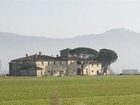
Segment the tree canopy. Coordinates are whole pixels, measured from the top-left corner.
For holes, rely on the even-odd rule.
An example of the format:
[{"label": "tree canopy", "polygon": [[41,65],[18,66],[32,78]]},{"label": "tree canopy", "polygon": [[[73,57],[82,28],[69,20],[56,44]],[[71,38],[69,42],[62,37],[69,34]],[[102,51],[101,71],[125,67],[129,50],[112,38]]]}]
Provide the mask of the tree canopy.
[{"label": "tree canopy", "polygon": [[97,60],[101,62],[102,63],[102,67],[103,71],[102,72],[103,74],[106,73],[109,65],[114,62],[118,59],[118,57],[116,53],[117,52],[112,51],[114,50],[106,49],[101,49],[99,52],[99,56],[98,54]]},{"label": "tree canopy", "polygon": [[90,48],[82,47],[78,47],[80,48],[76,48],[72,50],[68,53],[71,53],[69,54],[79,58],[86,59],[94,59],[98,56],[98,52],[95,50]]}]

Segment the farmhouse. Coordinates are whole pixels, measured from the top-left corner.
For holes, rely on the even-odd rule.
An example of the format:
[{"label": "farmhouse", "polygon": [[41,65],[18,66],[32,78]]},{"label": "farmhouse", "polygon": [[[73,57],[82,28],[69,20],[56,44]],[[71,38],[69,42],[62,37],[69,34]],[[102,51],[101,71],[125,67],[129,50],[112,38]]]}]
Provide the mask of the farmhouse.
[{"label": "farmhouse", "polygon": [[122,72],[122,74],[127,75],[139,74],[139,70],[137,69],[123,69]]},{"label": "farmhouse", "polygon": [[[77,57],[71,56],[69,53],[70,49],[65,49],[60,51],[60,56],[52,57],[53,56],[42,55],[40,51],[39,54],[31,55],[30,57],[27,53],[26,56],[18,59],[12,60],[11,61],[9,64],[9,75],[12,76],[47,76],[59,76],[82,75],[81,65],[79,63]],[[101,73],[101,63],[93,60],[88,60],[86,65],[84,65],[83,71],[83,75],[97,75]]]}]

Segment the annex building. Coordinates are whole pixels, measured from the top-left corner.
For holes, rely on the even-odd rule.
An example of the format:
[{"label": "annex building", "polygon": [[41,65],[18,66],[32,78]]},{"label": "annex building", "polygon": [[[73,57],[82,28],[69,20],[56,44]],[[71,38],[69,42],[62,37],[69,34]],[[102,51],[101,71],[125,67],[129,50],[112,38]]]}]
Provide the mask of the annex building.
[{"label": "annex building", "polygon": [[[65,49],[60,51],[60,56],[52,57],[53,56],[42,55],[40,51],[39,54],[31,55],[26,54],[26,56],[18,59],[11,60],[9,64],[9,75],[12,76],[47,76],[71,76],[82,75],[81,66],[78,62],[78,60],[77,58],[70,55],[69,52],[72,49]],[[84,65],[83,72],[84,75],[97,75],[101,73],[101,63],[93,60],[89,60],[88,59],[87,64]]]}]

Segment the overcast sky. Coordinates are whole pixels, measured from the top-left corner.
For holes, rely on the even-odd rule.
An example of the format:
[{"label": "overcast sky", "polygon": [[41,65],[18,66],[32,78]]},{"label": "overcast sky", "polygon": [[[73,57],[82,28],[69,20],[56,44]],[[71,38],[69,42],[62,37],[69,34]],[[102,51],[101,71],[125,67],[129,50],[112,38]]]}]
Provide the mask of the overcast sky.
[{"label": "overcast sky", "polygon": [[130,29],[137,32],[140,32],[140,0],[0,0],[0,32],[10,32],[25,35],[33,35],[38,36],[55,37],[59,38],[66,37],[73,37],[79,35],[89,34],[102,33],[107,30],[114,28],[125,28]]}]

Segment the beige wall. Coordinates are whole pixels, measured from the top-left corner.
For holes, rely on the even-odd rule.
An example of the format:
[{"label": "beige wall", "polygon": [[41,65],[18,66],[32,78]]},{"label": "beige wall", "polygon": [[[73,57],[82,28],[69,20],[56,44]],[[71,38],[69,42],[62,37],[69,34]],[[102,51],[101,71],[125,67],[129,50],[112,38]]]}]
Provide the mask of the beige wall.
[{"label": "beige wall", "polygon": [[36,67],[42,68],[42,70],[37,70],[37,76],[44,76],[45,74],[46,68],[48,65],[48,61],[36,61]]},{"label": "beige wall", "polygon": [[84,71],[84,75],[97,75],[97,70],[99,74],[100,72],[101,74],[101,64],[89,64],[85,66]]},{"label": "beige wall", "polygon": [[44,76],[44,71],[42,70],[36,70],[37,75],[35,76],[39,77]]}]

